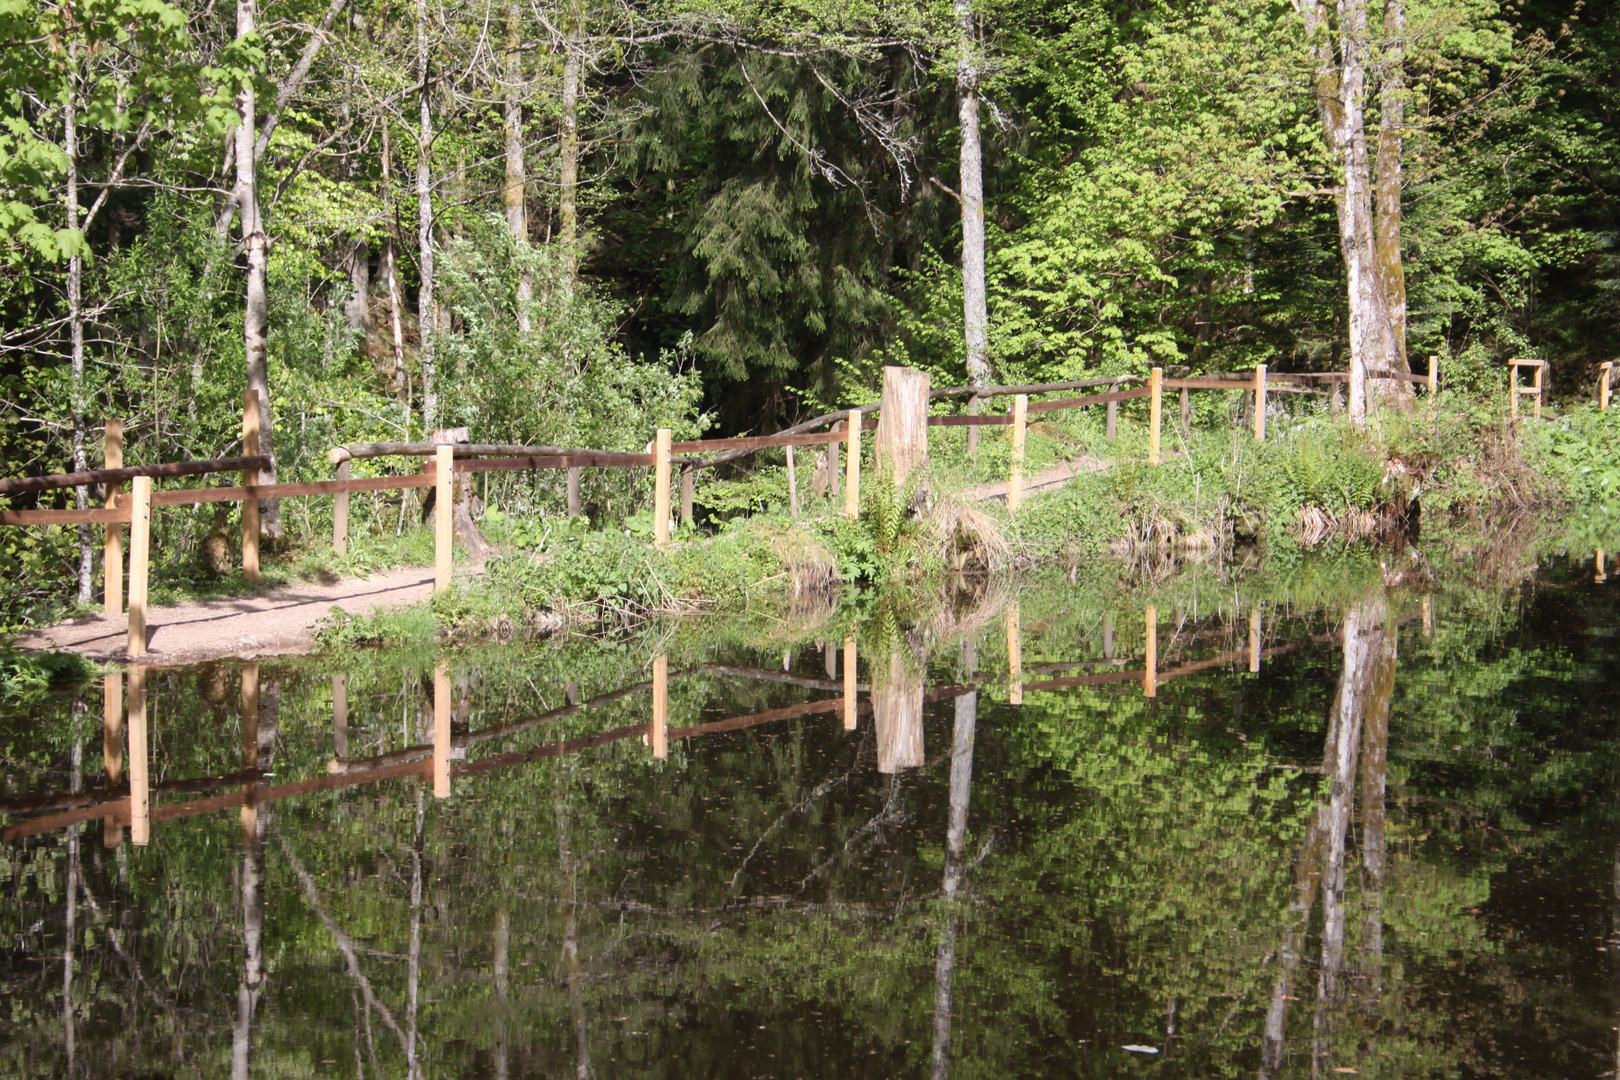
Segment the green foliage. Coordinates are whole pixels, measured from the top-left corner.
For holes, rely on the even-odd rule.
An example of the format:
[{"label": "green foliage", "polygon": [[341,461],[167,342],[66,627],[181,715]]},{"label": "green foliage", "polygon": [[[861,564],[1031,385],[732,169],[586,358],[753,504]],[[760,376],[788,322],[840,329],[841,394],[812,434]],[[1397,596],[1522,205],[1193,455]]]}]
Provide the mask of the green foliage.
[{"label": "green foliage", "polygon": [[85,683],[99,671],[99,667],[79,654],[54,652],[23,654],[8,650],[0,650],[0,700],[14,701],[33,697],[71,685]]}]

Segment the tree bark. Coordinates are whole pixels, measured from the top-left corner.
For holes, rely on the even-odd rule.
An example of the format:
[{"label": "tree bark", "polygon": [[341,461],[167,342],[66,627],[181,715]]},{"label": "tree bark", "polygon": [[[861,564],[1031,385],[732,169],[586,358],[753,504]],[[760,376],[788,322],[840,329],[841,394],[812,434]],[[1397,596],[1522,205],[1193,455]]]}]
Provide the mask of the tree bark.
[{"label": "tree bark", "polygon": [[350,241],[345,257],[351,290],[351,294],[344,306],[344,314],[352,329],[364,335],[370,335],[370,296],[369,247],[363,235]]},{"label": "tree bark", "polygon": [[[257,188],[255,143],[256,121],[256,96],[252,81],[245,81],[236,101],[240,121],[235,130],[236,199],[240,217],[240,233],[247,262],[247,276],[244,310],[244,344],[247,387],[260,397],[260,453],[271,459],[271,464],[260,471],[260,484],[276,484],[277,472],[274,462],[274,419],[267,370],[268,302],[267,289],[268,239],[264,231]],[[260,505],[261,534],[279,542],[283,534],[279,499],[263,499]],[[257,0],[237,0],[237,37],[256,33]]]},{"label": "tree bark", "polygon": [[[1384,12],[1385,66],[1381,75],[1376,172],[1375,260],[1397,355],[1396,371],[1411,373],[1406,354],[1406,291],[1401,248],[1404,128],[1405,117],[1404,38],[1404,0],[1386,0]],[[1381,398],[1387,390],[1403,390],[1407,404],[1411,399],[1410,383],[1382,380],[1372,391]]]},{"label": "tree bark", "polygon": [[431,154],[433,142],[427,0],[416,0],[416,71],[419,95],[419,125],[416,179],[420,283],[418,309],[424,429],[432,430],[438,426],[438,401],[435,375],[434,338],[437,331],[437,311],[433,297],[434,284],[433,215],[431,195]]},{"label": "tree bark", "polygon": [[[508,227],[514,240],[524,244],[529,240],[525,201],[526,179],[523,139],[521,46],[522,42],[521,9],[516,2],[509,5],[506,15],[506,34],[505,93],[503,135],[505,170],[503,199]],[[532,301],[532,278],[526,271],[520,278],[517,286],[516,315],[520,331],[526,334],[532,330],[529,307]]]},{"label": "tree bark", "polygon": [[[1345,269],[1349,320],[1349,413],[1354,425],[1366,422],[1370,373],[1396,372],[1399,358],[1383,287],[1378,271],[1369,155],[1365,120],[1367,17],[1365,0],[1337,0],[1337,25],[1330,27],[1324,0],[1296,0],[1316,59],[1315,94],[1329,152],[1342,175],[1334,197]],[[1384,380],[1373,393],[1380,400],[1399,400],[1401,386],[1408,401],[1411,393],[1404,383]]]},{"label": "tree bark", "polygon": [[577,191],[580,151],[578,125],[578,105],[582,68],[579,38],[581,31],[578,7],[575,3],[571,8],[564,44],[565,52],[561,93],[559,203],[559,236],[569,284],[577,283],[578,278],[578,232]]},{"label": "tree bark", "polygon": [[970,0],[955,0],[958,34],[957,86],[959,102],[960,148],[959,181],[963,239],[962,267],[964,302],[965,368],[970,382],[975,388],[990,384],[991,376],[987,346],[987,309],[985,275],[985,232],[979,114],[978,35]]},{"label": "tree bark", "polygon": [[[84,334],[82,304],[83,259],[76,249],[69,259],[67,282],[67,297],[70,343],[70,399],[71,453],[74,472],[87,471],[85,416],[87,410],[84,383]],[[73,231],[80,230],[77,111],[78,79],[78,44],[71,40],[68,47],[67,91],[64,112],[64,149],[66,160],[65,194],[66,228]],[[80,604],[89,604],[93,598],[94,529],[82,523],[77,529],[79,552],[77,572],[77,599]],[[82,510],[89,507],[89,491],[86,485],[75,487],[75,506]]]},{"label": "tree bark", "polygon": [[902,487],[912,472],[926,464],[928,449],[927,425],[930,381],[928,373],[909,368],[889,366],[883,370],[882,406],[874,442],[878,463],[891,469],[896,489]]}]

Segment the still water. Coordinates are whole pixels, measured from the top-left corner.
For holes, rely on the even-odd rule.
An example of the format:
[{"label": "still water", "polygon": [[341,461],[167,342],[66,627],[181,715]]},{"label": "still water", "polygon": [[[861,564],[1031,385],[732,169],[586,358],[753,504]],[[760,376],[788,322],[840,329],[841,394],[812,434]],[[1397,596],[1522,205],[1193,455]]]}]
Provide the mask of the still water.
[{"label": "still water", "polygon": [[691,625],[620,638],[147,669],[14,709],[1,718],[0,1077],[518,1077],[1613,1076],[1620,1044],[1619,584],[1570,564],[1506,588],[1417,596],[1363,578],[1251,595],[1227,581],[1127,602],[1054,581],[931,608],[870,602],[721,635]]}]

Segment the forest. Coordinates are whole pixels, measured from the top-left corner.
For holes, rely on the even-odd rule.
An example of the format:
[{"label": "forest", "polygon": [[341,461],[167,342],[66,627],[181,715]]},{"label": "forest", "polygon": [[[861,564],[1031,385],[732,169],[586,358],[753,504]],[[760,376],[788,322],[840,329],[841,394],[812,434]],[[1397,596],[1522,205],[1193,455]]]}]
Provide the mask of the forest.
[{"label": "forest", "polygon": [[[1608,5],[1533,0],[1120,2],[1116,0],[907,0],[886,4],[548,0],[450,5],[438,0],[241,0],[235,5],[139,0],[46,4],[0,1],[0,246],[0,453],[11,476],[94,466],[103,418],[123,418],[134,462],[213,458],[233,451],[244,388],[261,397],[268,482],[326,477],[323,450],[339,442],[421,439],[439,427],[468,426],[477,441],[640,449],[653,430],[761,434],[824,409],[872,401],[885,363],[925,369],[939,386],[1168,372],[1351,370],[1352,418],[1405,385],[1359,381],[1356,372],[1421,370],[1408,357],[1462,358],[1478,372],[1523,355],[1549,360],[1552,398],[1587,399],[1620,311],[1615,122],[1620,26]],[[72,562],[59,543],[6,537],[10,570]],[[81,538],[80,594],[88,597],[90,545]],[[266,534],[283,535],[278,511],[267,502]]]}]

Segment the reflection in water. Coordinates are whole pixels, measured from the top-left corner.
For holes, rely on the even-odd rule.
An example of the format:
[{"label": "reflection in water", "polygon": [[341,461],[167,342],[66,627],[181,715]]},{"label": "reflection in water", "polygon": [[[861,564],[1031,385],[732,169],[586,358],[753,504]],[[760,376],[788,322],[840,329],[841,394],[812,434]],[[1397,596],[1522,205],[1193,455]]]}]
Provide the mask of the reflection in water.
[{"label": "reflection in water", "polygon": [[151,835],[150,804],[149,754],[146,701],[146,669],[139,665],[130,667],[127,674],[128,739],[130,783],[131,843],[142,846],[149,844]]},{"label": "reflection in water", "polygon": [[[110,794],[121,785],[123,771],[124,727],[123,674],[115,671],[103,676],[103,748],[105,775],[105,790]],[[104,847],[117,848],[122,844],[122,829],[116,814],[109,814],[103,819]]]},{"label": "reflection in water", "polygon": [[450,765],[452,745],[451,710],[451,688],[447,665],[442,661],[435,668],[433,679],[433,708],[434,724],[432,745],[433,793],[435,798],[444,799],[450,797],[452,790],[451,786]]},{"label": "reflection in water", "polygon": [[[933,1022],[932,1073],[934,1080],[943,1080],[948,1075],[953,995],[952,977],[956,961],[956,950],[961,914],[957,902],[966,875],[965,857],[968,814],[972,783],[974,737],[977,720],[977,691],[971,691],[956,698],[951,758],[944,872],[941,890],[944,903],[943,922],[936,951]],[[964,681],[971,683],[976,660],[971,643],[963,646]]]},{"label": "reflection in water", "polygon": [[898,770],[921,767],[925,760],[922,714],[924,689],[922,672],[911,663],[904,647],[895,647],[885,663],[880,660],[872,665],[873,688],[871,694],[877,745],[877,771],[883,774],[895,774]]},{"label": "reflection in water", "polygon": [[1145,661],[1142,681],[1143,692],[1146,698],[1156,698],[1158,681],[1157,664],[1157,617],[1156,608],[1149,604],[1144,611],[1145,633]]},{"label": "reflection in water", "polygon": [[242,789],[241,822],[241,899],[244,963],[237,994],[237,1016],[233,1029],[232,1080],[248,1080],[251,1068],[253,1023],[264,979],[265,865],[265,840],[272,813],[269,803],[260,806],[258,798],[264,774],[273,770],[281,686],[273,681],[263,687],[262,698],[257,661],[247,663],[242,671],[241,756],[242,772],[249,779]]},{"label": "reflection in water", "polygon": [[664,759],[668,757],[668,671],[669,663],[667,654],[661,653],[652,662],[652,704],[651,743],[653,758]]}]

